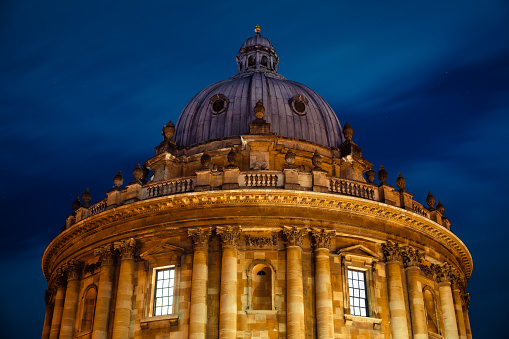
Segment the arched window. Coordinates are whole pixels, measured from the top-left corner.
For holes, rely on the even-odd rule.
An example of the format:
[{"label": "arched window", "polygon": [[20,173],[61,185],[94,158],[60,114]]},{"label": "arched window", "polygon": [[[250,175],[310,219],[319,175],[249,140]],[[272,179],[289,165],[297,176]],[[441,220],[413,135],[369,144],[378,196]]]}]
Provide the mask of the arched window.
[{"label": "arched window", "polygon": [[255,260],[250,265],[247,272],[248,278],[248,288],[249,292],[248,299],[248,309],[255,310],[275,310],[274,304],[275,292],[274,294],[275,286],[275,270],[269,261],[263,260]]},{"label": "arched window", "polygon": [[80,333],[87,332],[92,330],[95,311],[95,307],[97,296],[97,289],[95,285],[90,285],[86,290],[83,297],[82,306],[82,315],[80,325]]},{"label": "arched window", "polygon": [[263,56],[261,60],[261,65],[267,67],[268,61],[267,57],[265,56]]},{"label": "arched window", "polygon": [[433,293],[431,289],[427,286],[423,291],[424,302],[426,313],[428,331],[433,333],[440,334],[439,329],[437,316],[435,298]]},{"label": "arched window", "polygon": [[254,66],[255,64],[255,60],[254,56],[249,56],[248,61],[248,67],[250,66]]}]

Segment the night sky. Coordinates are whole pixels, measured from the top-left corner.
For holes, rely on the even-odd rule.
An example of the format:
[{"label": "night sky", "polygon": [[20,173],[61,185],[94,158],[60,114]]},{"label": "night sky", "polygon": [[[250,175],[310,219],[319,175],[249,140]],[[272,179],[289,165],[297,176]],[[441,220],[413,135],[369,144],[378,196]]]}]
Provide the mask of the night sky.
[{"label": "night sky", "polygon": [[364,151],[364,157],[378,169],[383,163],[394,186],[399,171],[407,179],[407,189],[423,204],[429,190],[443,203],[453,231],[469,248],[474,260],[473,275],[467,287],[471,296],[470,317],[474,338],[506,338],[509,271],[506,267],[509,224],[504,215],[508,206],[509,136],[509,0],[446,1],[279,1],[111,1],[1,0],[0,5],[0,228],[0,290],[2,294],[0,338],[40,338],[45,311],[44,290],[48,287],[39,266],[44,249],[59,232],[75,198],[90,187],[94,203],[104,197],[119,169],[128,183],[135,166],[155,155],[153,148],[161,142],[161,127],[171,119],[174,123],[187,102],[205,86],[236,74],[235,56],[244,40],[254,34],[254,26],[260,23],[262,34],[272,41],[280,58],[279,74],[309,86],[327,100],[344,124],[347,120],[355,130],[353,139]]}]

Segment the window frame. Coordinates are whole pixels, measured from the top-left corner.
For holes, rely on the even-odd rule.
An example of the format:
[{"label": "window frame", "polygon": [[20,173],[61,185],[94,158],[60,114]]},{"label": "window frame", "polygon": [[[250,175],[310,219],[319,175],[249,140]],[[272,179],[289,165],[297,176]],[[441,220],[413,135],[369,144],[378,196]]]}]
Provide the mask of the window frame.
[{"label": "window frame", "polygon": [[[79,315],[78,322],[78,331],[77,335],[79,336],[91,333],[93,332],[95,316],[96,306],[97,306],[98,288],[94,283],[92,283],[86,287],[81,298],[81,302]],[[88,293],[91,289],[94,289],[96,294],[94,301],[93,311],[92,313],[91,324],[90,329],[85,330],[84,331],[82,321],[83,323],[83,318],[85,314],[86,307],[86,297]]]},{"label": "window frame", "polygon": [[[346,272],[347,288],[349,299],[348,297],[349,305],[349,311],[350,315],[365,317],[370,317],[372,312],[370,312],[369,291],[369,286],[367,277],[368,273],[366,269],[361,269],[357,267],[350,267],[352,266],[346,268]],[[361,274],[363,278],[362,280],[364,287],[363,289],[350,285],[350,272],[357,272],[357,274]],[[360,308],[362,314],[362,309],[366,310],[365,311],[365,315],[359,314],[353,314],[355,313],[353,308],[356,307],[351,305],[352,298],[363,299],[365,304],[362,306],[356,306]],[[350,293],[351,290],[355,291],[355,289],[364,291],[365,296],[364,298],[360,297],[352,296]],[[354,280],[361,281],[358,278]],[[352,277],[352,284],[354,281]]]},{"label": "window frame", "polygon": [[[277,310],[275,302],[276,278],[276,271],[274,267],[270,261],[266,260],[258,259],[254,259],[248,267],[246,272],[247,278],[248,287],[248,291],[246,307],[245,311],[249,312],[268,313],[276,312]],[[260,267],[258,266],[266,267],[271,270],[271,307],[269,310],[253,309],[253,280],[255,275],[254,272],[255,268]]]},{"label": "window frame", "polygon": [[[150,295],[150,300],[148,312],[148,317],[165,317],[173,315],[178,314],[178,300],[179,302],[178,293],[178,287],[180,283],[180,271],[178,268],[179,266],[175,264],[170,265],[155,267],[152,270],[151,284]],[[162,271],[172,269],[174,270],[173,300],[172,309],[171,313],[159,315],[155,315],[156,305],[156,295],[157,291],[156,280],[158,271]]]}]

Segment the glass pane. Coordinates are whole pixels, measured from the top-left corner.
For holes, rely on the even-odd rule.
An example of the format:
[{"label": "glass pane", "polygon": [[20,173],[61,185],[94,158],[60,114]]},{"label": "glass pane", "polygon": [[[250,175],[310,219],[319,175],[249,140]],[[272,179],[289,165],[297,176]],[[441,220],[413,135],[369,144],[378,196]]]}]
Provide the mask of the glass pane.
[{"label": "glass pane", "polygon": [[364,290],[360,290],[360,297],[364,299],[365,297],[365,291]]},{"label": "glass pane", "polygon": [[164,280],[162,286],[164,288],[168,288],[169,286],[169,280]]},{"label": "glass pane", "polygon": [[156,292],[156,297],[162,297],[162,290],[161,289],[157,289]]},{"label": "glass pane", "polygon": [[356,280],[354,280],[353,283],[353,287],[357,289],[358,287],[359,289],[359,282]]},{"label": "glass pane", "polygon": [[169,297],[168,300],[168,305],[171,306],[173,305],[173,297]]},{"label": "glass pane", "polygon": [[170,290],[166,289],[161,290],[163,291],[163,296],[165,297],[169,296],[169,291]]},{"label": "glass pane", "polygon": [[175,274],[175,270],[173,269],[172,268],[169,272],[169,278],[172,279],[173,279]]},{"label": "glass pane", "polygon": [[156,316],[161,315],[161,308],[157,307],[156,310],[155,314]]},{"label": "glass pane", "polygon": [[169,279],[169,270],[164,270],[163,273],[163,279]]},{"label": "glass pane", "polygon": [[161,311],[162,315],[167,315],[168,313],[168,308],[169,307],[165,306],[161,308]]},{"label": "glass pane", "polygon": [[353,275],[352,276],[352,271],[348,270],[348,278],[351,279],[352,279]]},{"label": "glass pane", "polygon": [[363,308],[361,308],[361,316],[366,316],[366,310]]}]

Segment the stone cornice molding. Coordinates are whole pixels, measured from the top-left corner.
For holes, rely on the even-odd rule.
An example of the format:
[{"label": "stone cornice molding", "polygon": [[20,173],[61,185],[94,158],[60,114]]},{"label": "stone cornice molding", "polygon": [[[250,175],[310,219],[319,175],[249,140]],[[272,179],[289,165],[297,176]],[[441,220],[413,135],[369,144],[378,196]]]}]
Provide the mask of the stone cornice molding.
[{"label": "stone cornice molding", "polygon": [[129,239],[117,242],[116,241],[113,245],[115,250],[118,251],[121,258],[121,260],[134,260],[137,250],[139,246],[138,242],[133,238]]},{"label": "stone cornice molding", "polygon": [[335,232],[333,231],[322,229],[312,228],[311,233],[313,241],[313,246],[317,249],[330,249],[331,245],[332,238],[335,236]]},{"label": "stone cornice molding", "polygon": [[238,241],[240,237],[242,231],[240,226],[232,227],[233,226],[229,226],[225,227],[216,227],[216,233],[221,237],[222,243],[223,248],[236,248],[238,245]]},{"label": "stone cornice molding", "polygon": [[113,266],[115,263],[115,259],[116,255],[114,246],[113,244],[109,244],[96,249],[95,248],[94,255],[98,257],[101,264],[101,266]]},{"label": "stone cornice molding", "polygon": [[304,236],[308,233],[308,229],[304,228],[290,227],[285,226],[283,229],[283,233],[286,241],[286,245],[287,247],[294,246],[302,247],[302,243]]},{"label": "stone cornice molding", "polygon": [[65,272],[67,277],[67,281],[75,280],[79,280],[81,276],[84,263],[81,261],[75,259],[71,259],[62,266],[62,271],[64,271]]},{"label": "stone cornice molding", "polygon": [[209,241],[211,233],[211,229],[210,227],[206,228],[200,228],[202,227],[194,229],[189,229],[188,231],[188,235],[193,241],[194,251],[200,250],[207,251],[209,246]]},{"label": "stone cornice molding", "polygon": [[220,206],[224,207],[251,206],[258,208],[265,206],[271,207],[300,206],[330,212],[344,213],[377,219],[394,224],[408,231],[414,232],[420,236],[433,240],[449,251],[443,255],[453,255],[461,262],[467,281],[472,271],[472,258],[464,243],[453,233],[437,223],[414,212],[382,203],[366,199],[343,195],[314,192],[305,192],[289,190],[278,190],[256,189],[240,190],[230,190],[199,192],[192,192],[149,199],[107,210],[92,216],[77,223],[60,233],[50,244],[46,249],[42,259],[43,273],[47,279],[53,278],[51,273],[59,263],[55,261],[62,253],[70,248],[80,239],[111,227],[115,227],[145,217],[151,216],[155,213],[166,213],[170,214],[177,210]]},{"label": "stone cornice molding", "polygon": [[387,241],[386,243],[382,243],[381,245],[384,258],[386,262],[395,261],[399,261],[399,263],[402,259],[401,252],[401,248],[400,248],[398,243],[391,241]]},{"label": "stone cornice molding", "polygon": [[421,261],[422,259],[422,255],[418,249],[414,249],[413,247],[407,246],[401,250],[401,255],[405,268],[409,268],[413,267],[420,268]]}]

